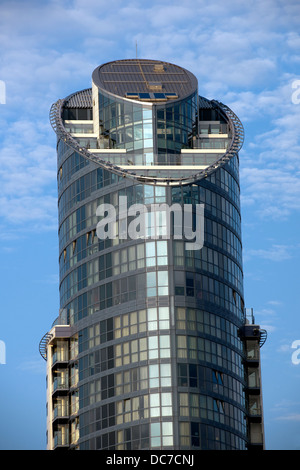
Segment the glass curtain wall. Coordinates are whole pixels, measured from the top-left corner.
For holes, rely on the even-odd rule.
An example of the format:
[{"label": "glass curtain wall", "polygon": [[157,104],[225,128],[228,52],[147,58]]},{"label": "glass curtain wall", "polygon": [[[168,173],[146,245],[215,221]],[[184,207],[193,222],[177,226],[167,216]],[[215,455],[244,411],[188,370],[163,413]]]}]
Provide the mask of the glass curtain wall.
[{"label": "glass curtain wall", "polygon": [[122,100],[99,91],[99,134],[99,148],[110,149],[126,149],[129,162],[136,165],[151,165],[153,162],[153,129],[152,106],[148,106],[130,101]]}]

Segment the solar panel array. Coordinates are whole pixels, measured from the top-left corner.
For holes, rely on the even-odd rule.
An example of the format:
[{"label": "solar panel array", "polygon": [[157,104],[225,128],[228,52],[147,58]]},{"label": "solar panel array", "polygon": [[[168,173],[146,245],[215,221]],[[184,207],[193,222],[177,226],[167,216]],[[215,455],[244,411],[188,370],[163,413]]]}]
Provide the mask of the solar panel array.
[{"label": "solar panel array", "polygon": [[129,97],[135,99],[141,99],[151,101],[164,100],[172,98],[182,98],[196,91],[198,84],[196,77],[190,72],[183,68],[176,65],[158,61],[138,59],[130,59],[111,62],[98,67],[93,74],[93,81],[96,86],[116,95],[123,97]]}]

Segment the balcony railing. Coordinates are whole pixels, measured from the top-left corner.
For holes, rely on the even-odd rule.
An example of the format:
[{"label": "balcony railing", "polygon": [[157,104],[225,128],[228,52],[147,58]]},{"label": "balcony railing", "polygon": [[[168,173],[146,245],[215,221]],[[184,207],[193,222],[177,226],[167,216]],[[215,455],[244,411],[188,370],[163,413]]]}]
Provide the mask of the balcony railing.
[{"label": "balcony railing", "polygon": [[69,389],[68,379],[63,379],[59,377],[55,377],[53,381],[53,392],[57,391],[58,390],[65,390]]},{"label": "balcony railing", "polygon": [[69,359],[69,355],[67,350],[61,350],[54,352],[52,358],[52,365],[56,363],[57,362],[67,362]]},{"label": "balcony railing", "polygon": [[117,163],[110,162],[106,155],[97,154],[87,149],[85,145],[81,146],[79,142],[65,129],[62,117],[62,111],[64,105],[75,93],[62,100],[59,100],[52,105],[50,112],[50,121],[53,128],[59,138],[67,145],[84,157],[98,165],[102,168],[110,171],[122,177],[128,177],[150,184],[160,184],[164,186],[183,184],[196,181],[206,177],[212,173],[219,167],[224,165],[239,152],[243,144],[244,136],[244,130],[240,121],[233,111],[227,106],[215,100],[208,101],[212,107],[216,108],[227,122],[229,134],[232,136],[228,147],[224,153],[221,153],[216,160],[206,168],[195,169],[195,172],[192,171],[192,166],[188,173],[184,174],[173,166],[171,173],[162,174],[160,171],[154,175],[145,173],[145,169],[139,170],[143,172],[138,174],[135,168],[121,168]]},{"label": "balcony railing", "polygon": [[56,431],[54,434],[54,447],[63,446],[69,446],[69,434],[67,429],[66,428],[65,432],[60,431]]},{"label": "balcony railing", "polygon": [[68,418],[69,416],[69,408],[67,404],[63,404],[65,405],[56,405],[53,410],[53,419],[62,418]]}]

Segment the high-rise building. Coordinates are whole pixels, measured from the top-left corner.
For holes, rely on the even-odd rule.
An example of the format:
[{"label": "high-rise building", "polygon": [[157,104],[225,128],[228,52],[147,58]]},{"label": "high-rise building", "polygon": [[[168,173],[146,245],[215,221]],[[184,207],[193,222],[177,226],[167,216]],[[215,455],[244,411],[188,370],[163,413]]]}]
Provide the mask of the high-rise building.
[{"label": "high-rise building", "polygon": [[244,303],[239,174],[239,151],[243,142],[243,127],[235,113],[222,103],[199,96],[197,78],[182,67],[161,61],[133,59],[110,62],[96,68],[92,76],[92,87],[72,94],[56,102],[51,108],[50,119],[57,136],[59,236],[60,314],[40,343],[40,352],[47,361],[47,449],[109,450],[186,449],[241,449],[264,448],[262,401],[259,352],[267,334],[247,314]]}]

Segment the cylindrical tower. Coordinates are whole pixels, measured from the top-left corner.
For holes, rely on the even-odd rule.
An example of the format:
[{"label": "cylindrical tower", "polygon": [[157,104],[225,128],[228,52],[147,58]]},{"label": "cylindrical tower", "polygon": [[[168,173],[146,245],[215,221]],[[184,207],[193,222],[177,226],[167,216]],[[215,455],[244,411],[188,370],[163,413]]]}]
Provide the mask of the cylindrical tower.
[{"label": "cylindrical tower", "polygon": [[235,114],[225,105],[199,96],[197,81],[193,74],[178,66],[161,61],[135,59],[111,62],[97,68],[92,75],[92,88],[75,93],[53,105],[51,109],[51,122],[57,134],[60,292],[60,315],[40,347],[50,363],[48,367],[48,448],[101,449],[130,450],[143,449],[246,449],[249,443],[247,424],[248,408],[244,342],[239,333],[245,323],[243,292],[242,252],[238,152],[243,142],[243,128]]}]

